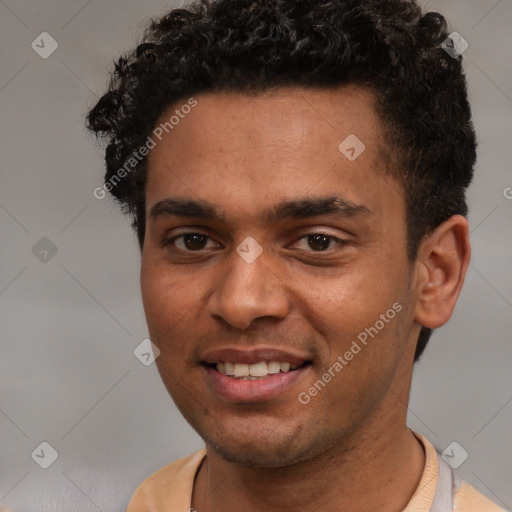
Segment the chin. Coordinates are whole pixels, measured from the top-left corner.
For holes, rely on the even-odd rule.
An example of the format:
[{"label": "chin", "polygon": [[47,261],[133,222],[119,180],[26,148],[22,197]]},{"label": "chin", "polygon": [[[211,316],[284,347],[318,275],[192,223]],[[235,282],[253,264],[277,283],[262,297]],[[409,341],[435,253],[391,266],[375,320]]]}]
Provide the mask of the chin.
[{"label": "chin", "polygon": [[227,443],[219,445],[211,445],[211,449],[214,449],[217,454],[223,459],[234,464],[256,468],[280,468],[289,466],[297,462],[289,452],[283,453],[277,452],[274,447],[264,446],[259,446],[255,444],[240,447]]},{"label": "chin", "polygon": [[307,459],[308,449],[304,439],[302,425],[298,425],[283,432],[283,424],[266,428],[259,423],[256,429],[239,429],[234,426],[230,429],[215,432],[215,437],[202,435],[204,433],[199,433],[204,440],[209,450],[213,450],[223,459],[231,463],[258,468],[276,468],[285,467]]}]

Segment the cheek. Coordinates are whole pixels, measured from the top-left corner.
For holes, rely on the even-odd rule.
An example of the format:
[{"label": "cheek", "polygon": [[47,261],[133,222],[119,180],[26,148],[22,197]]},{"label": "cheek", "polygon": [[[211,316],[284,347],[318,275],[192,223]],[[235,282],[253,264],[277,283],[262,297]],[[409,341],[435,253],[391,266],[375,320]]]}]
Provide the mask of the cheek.
[{"label": "cheek", "polygon": [[337,376],[332,379],[332,387],[319,401],[326,400],[326,407],[335,407],[339,400],[345,405],[339,410],[351,409],[355,404],[363,410],[378,401],[396,371],[405,348],[407,336],[405,326],[408,320],[407,306],[408,302],[408,282],[407,265],[397,271],[397,264],[392,264],[393,258],[379,257],[359,263],[328,277],[312,279],[306,275],[301,276],[301,293],[307,308],[308,321],[313,329],[320,333],[324,346],[323,355],[318,368],[319,376],[329,370]]},{"label": "cheek", "polygon": [[330,329],[326,336],[329,356],[319,369],[317,377],[321,378],[327,374],[330,381],[328,391],[318,398],[323,407],[343,417],[335,416],[340,422],[359,417],[363,417],[373,410],[386,394],[400,366],[402,358],[407,346],[405,325],[408,313],[403,304],[390,295],[389,299],[379,297],[370,301],[368,297],[363,305],[348,301],[346,307],[340,306],[337,319],[329,325]]},{"label": "cheek", "polygon": [[171,268],[167,262],[157,256],[143,257],[141,269],[141,290],[144,309],[150,338],[160,351],[160,356],[156,361],[159,370],[163,379],[167,386],[175,387],[173,383],[173,375],[189,376],[189,372],[197,370],[194,355],[197,339],[204,335],[208,327],[208,323],[205,314],[207,307],[206,302],[209,295],[208,290],[208,285],[211,281],[208,276],[177,268]]},{"label": "cheek", "polygon": [[146,314],[151,317],[158,316],[179,315],[182,311],[187,309],[187,305],[191,300],[195,287],[190,285],[190,281],[180,269],[172,269],[163,257],[156,255],[149,250],[142,257],[140,282],[141,286],[141,290],[144,306],[147,310]]},{"label": "cheek", "polygon": [[288,283],[292,282],[297,295],[307,310],[307,315],[311,315],[311,320],[321,332],[326,329],[325,335],[330,338],[334,336],[344,338],[357,335],[361,330],[372,325],[396,302],[402,300],[404,289],[400,284],[404,282],[404,276],[393,275],[393,268],[382,268],[382,262],[370,262],[361,260],[361,262],[352,262],[351,268],[339,269],[328,275],[313,275],[308,272],[303,272],[294,276],[288,276]]},{"label": "cheek", "polygon": [[155,362],[163,383],[172,397],[179,401],[183,391],[181,383],[187,373],[187,347],[191,345],[184,337],[184,324],[187,320],[187,312],[191,309],[187,299],[190,289],[179,275],[171,273],[165,265],[154,261],[147,257],[143,257],[141,269],[140,283],[143,303],[150,339],[159,349],[160,353]]},{"label": "cheek", "polygon": [[192,309],[194,304],[193,287],[187,286],[187,282],[176,272],[170,272],[168,266],[149,257],[143,257],[141,269],[141,276],[140,280],[143,305],[149,331],[153,341],[162,350],[167,348],[168,343],[161,347],[162,341],[173,337],[173,330],[179,330],[180,321],[184,321]]}]

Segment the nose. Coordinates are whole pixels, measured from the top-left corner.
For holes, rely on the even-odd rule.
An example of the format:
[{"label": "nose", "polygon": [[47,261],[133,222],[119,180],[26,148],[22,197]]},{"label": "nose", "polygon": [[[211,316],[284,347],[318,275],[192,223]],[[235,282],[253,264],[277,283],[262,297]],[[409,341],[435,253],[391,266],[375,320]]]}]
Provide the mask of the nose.
[{"label": "nose", "polygon": [[247,329],[256,319],[264,317],[271,317],[275,319],[284,319],[289,312],[289,301],[285,283],[279,274],[279,270],[264,251],[256,260],[249,263],[242,258],[237,252],[234,251],[226,261],[226,271],[219,281],[210,297],[208,305],[208,311],[211,316],[217,319],[221,319],[232,327],[239,329]]}]

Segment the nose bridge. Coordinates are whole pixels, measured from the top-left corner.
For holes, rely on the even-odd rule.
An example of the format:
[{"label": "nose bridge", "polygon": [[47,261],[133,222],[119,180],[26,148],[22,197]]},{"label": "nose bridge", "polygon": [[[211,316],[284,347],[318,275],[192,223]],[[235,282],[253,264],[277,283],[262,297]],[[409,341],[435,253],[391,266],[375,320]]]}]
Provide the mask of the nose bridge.
[{"label": "nose bridge", "polygon": [[209,313],[214,316],[222,317],[226,322],[235,327],[242,328],[248,327],[256,318],[267,316],[282,318],[286,315],[288,307],[288,301],[284,283],[279,276],[277,269],[272,269],[272,259],[263,251],[259,251],[249,242],[243,243],[232,253],[226,262],[227,267],[224,275],[220,280],[210,298]]}]

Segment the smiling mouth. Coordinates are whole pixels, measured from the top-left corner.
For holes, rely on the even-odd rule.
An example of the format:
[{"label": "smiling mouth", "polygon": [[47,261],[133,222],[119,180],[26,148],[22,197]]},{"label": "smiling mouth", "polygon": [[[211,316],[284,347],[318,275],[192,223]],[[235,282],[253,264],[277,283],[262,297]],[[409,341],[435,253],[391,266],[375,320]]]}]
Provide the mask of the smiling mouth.
[{"label": "smiling mouth", "polygon": [[268,378],[279,374],[291,372],[304,367],[310,365],[310,360],[300,364],[293,364],[289,362],[270,361],[261,361],[251,364],[222,361],[215,363],[206,365],[224,375],[234,379],[245,380],[259,380]]}]

